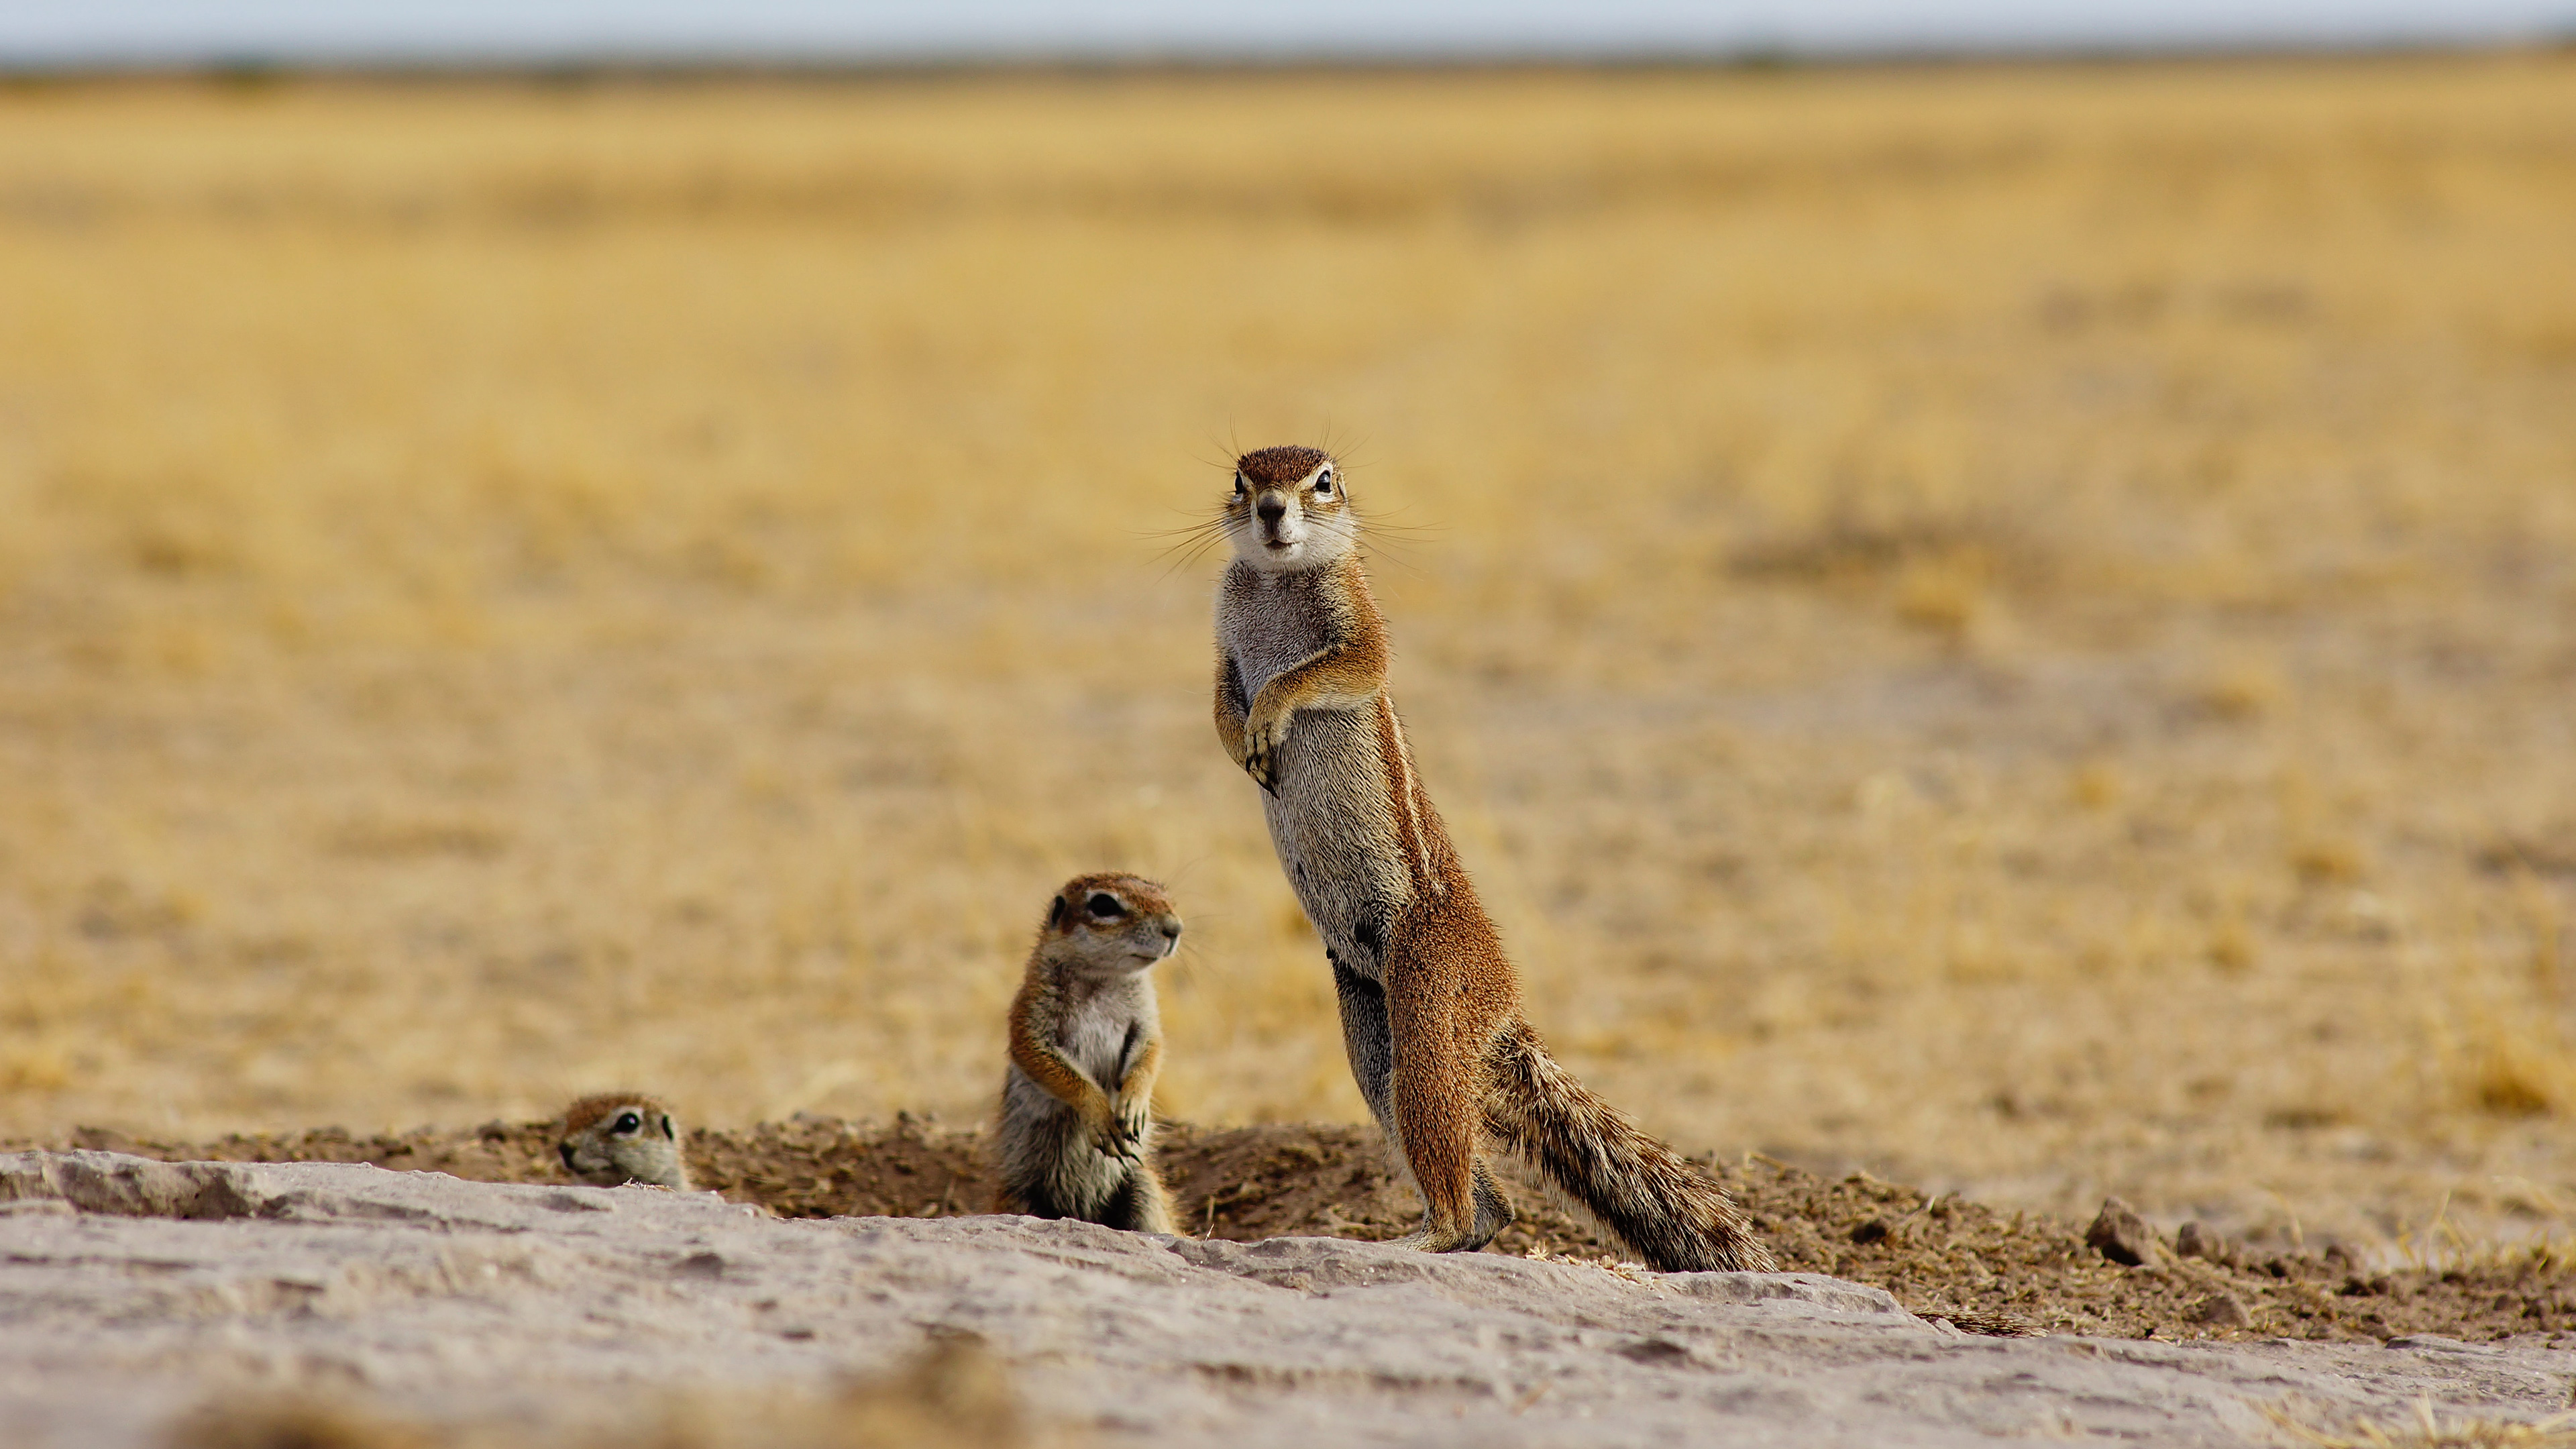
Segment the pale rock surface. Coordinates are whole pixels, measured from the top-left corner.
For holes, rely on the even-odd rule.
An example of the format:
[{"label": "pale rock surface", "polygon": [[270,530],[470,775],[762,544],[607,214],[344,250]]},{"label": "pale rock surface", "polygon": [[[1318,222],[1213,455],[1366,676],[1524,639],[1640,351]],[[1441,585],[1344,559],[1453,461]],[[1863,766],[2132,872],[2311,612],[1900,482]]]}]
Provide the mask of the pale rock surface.
[{"label": "pale rock surface", "polygon": [[1246,1244],[1146,1237],[1022,1218],[778,1220],[703,1193],[484,1184],[354,1165],[167,1164],[104,1153],[0,1155],[0,1418],[15,1445],[92,1449],[153,1444],[171,1419],[211,1395],[256,1386],[356,1391],[395,1414],[565,1427],[613,1425],[636,1385],[813,1388],[908,1361],[931,1335],[979,1334],[1007,1364],[1034,1420],[1115,1444],[1769,1445],[1984,1445],[1999,1436],[2130,1438],[2164,1445],[2237,1444],[2266,1436],[2257,1405],[2295,1401],[2307,1418],[2406,1413],[2420,1395],[2449,1412],[2538,1419],[2561,1407],[2576,1353],[2420,1339],[2390,1347],[2271,1344],[2196,1347],[2126,1341],[1974,1338],[1906,1314],[1885,1292],[1814,1275],[1690,1274],[1633,1282],[1595,1268],[1316,1239]]}]

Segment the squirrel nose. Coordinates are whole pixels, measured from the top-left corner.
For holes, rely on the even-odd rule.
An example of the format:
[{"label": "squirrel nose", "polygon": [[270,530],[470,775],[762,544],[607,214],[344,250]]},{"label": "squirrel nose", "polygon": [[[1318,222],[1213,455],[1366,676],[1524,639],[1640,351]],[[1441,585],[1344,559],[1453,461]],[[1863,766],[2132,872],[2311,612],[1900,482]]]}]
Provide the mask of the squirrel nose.
[{"label": "squirrel nose", "polygon": [[1258,515],[1265,523],[1275,523],[1283,517],[1286,510],[1285,502],[1273,495],[1261,500],[1256,509]]},{"label": "squirrel nose", "polygon": [[1167,939],[1176,940],[1182,933],[1182,923],[1178,918],[1171,916],[1164,916],[1157,923],[1160,931]]}]

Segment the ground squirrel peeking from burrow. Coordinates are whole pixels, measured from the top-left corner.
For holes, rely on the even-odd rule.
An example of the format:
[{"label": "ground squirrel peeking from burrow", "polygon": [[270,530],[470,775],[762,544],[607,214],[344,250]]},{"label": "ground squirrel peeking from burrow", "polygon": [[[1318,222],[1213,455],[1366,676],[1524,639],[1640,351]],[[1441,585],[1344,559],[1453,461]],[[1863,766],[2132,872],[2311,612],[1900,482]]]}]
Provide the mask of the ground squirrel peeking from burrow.
[{"label": "ground squirrel peeking from burrow", "polygon": [[994,1140],[997,1212],[1080,1219],[1137,1232],[1172,1233],[1169,1197],[1153,1165],[1151,1097],[1161,1053],[1159,1018],[1149,970],[1175,951],[1183,926],[1161,886],[1128,874],[1079,875],[1053,897],[1008,1017],[1009,1060]]},{"label": "ground squirrel peeking from burrow", "polygon": [[683,1138],[674,1115],[656,1098],[629,1092],[588,1096],[573,1102],[564,1112],[558,1153],[566,1169],[583,1182],[604,1187],[638,1183],[690,1191],[681,1145]]},{"label": "ground squirrel peeking from burrow", "polygon": [[1387,688],[1389,637],[1360,564],[1360,522],[1346,495],[1340,463],[1319,448],[1271,446],[1239,457],[1219,525],[1234,552],[1216,595],[1215,729],[1229,754],[1261,787],[1267,825],[1288,881],[1323,943],[1335,976],[1347,1053],[1363,1097],[1426,1201],[1425,1224],[1404,1242],[1432,1251],[1475,1250],[1490,1241],[1514,1216],[1480,1154],[1489,1143],[1509,1150],[1652,1267],[1666,1271],[1771,1269],[1775,1263],[1721,1185],[1582,1086],[1549,1056],[1521,1011],[1516,975],[1420,779]]}]

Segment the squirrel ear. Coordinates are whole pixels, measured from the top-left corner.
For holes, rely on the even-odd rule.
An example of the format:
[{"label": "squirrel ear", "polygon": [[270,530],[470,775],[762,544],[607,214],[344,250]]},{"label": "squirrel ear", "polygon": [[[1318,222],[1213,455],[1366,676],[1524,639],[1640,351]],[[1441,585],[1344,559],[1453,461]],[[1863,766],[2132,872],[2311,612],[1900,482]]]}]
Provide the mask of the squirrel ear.
[{"label": "squirrel ear", "polygon": [[1066,898],[1059,896],[1052,901],[1047,924],[1049,928],[1060,926],[1069,907]]}]

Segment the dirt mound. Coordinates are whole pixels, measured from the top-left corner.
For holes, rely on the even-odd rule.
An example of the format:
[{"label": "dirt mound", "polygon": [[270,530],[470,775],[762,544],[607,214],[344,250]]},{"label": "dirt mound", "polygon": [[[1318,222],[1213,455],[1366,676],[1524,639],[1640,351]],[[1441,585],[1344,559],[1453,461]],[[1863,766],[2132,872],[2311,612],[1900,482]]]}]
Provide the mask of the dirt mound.
[{"label": "dirt mound", "polygon": [[[2398,1272],[2368,1273],[2343,1250],[2255,1255],[2201,1234],[2147,1241],[2144,1263],[2123,1267],[2087,1244],[2085,1227],[1855,1175],[1833,1180],[1757,1156],[1737,1164],[1705,1160],[1743,1202],[1784,1266],[1886,1287],[1911,1309],[1984,1334],[2055,1332],[2159,1338],[2379,1338],[2426,1333],[2471,1340],[2576,1330],[2576,1282],[2565,1261],[2541,1250]],[[689,1146],[690,1168],[700,1184],[788,1216],[953,1216],[987,1210],[991,1189],[978,1134],[903,1115],[887,1126],[805,1115],[740,1131],[697,1130]],[[1419,1208],[1410,1190],[1392,1175],[1374,1129],[1314,1123],[1211,1130],[1173,1123],[1163,1136],[1162,1161],[1187,1232],[1240,1242],[1293,1234],[1382,1239],[1410,1230]],[[81,1130],[66,1144],[176,1160],[363,1162],[495,1182],[561,1181],[553,1123],[493,1123],[475,1129],[364,1136],[333,1128],[194,1143],[142,1142],[108,1131]],[[1490,1250],[1616,1260],[1607,1242],[1524,1181],[1514,1196],[1521,1217]]]}]

